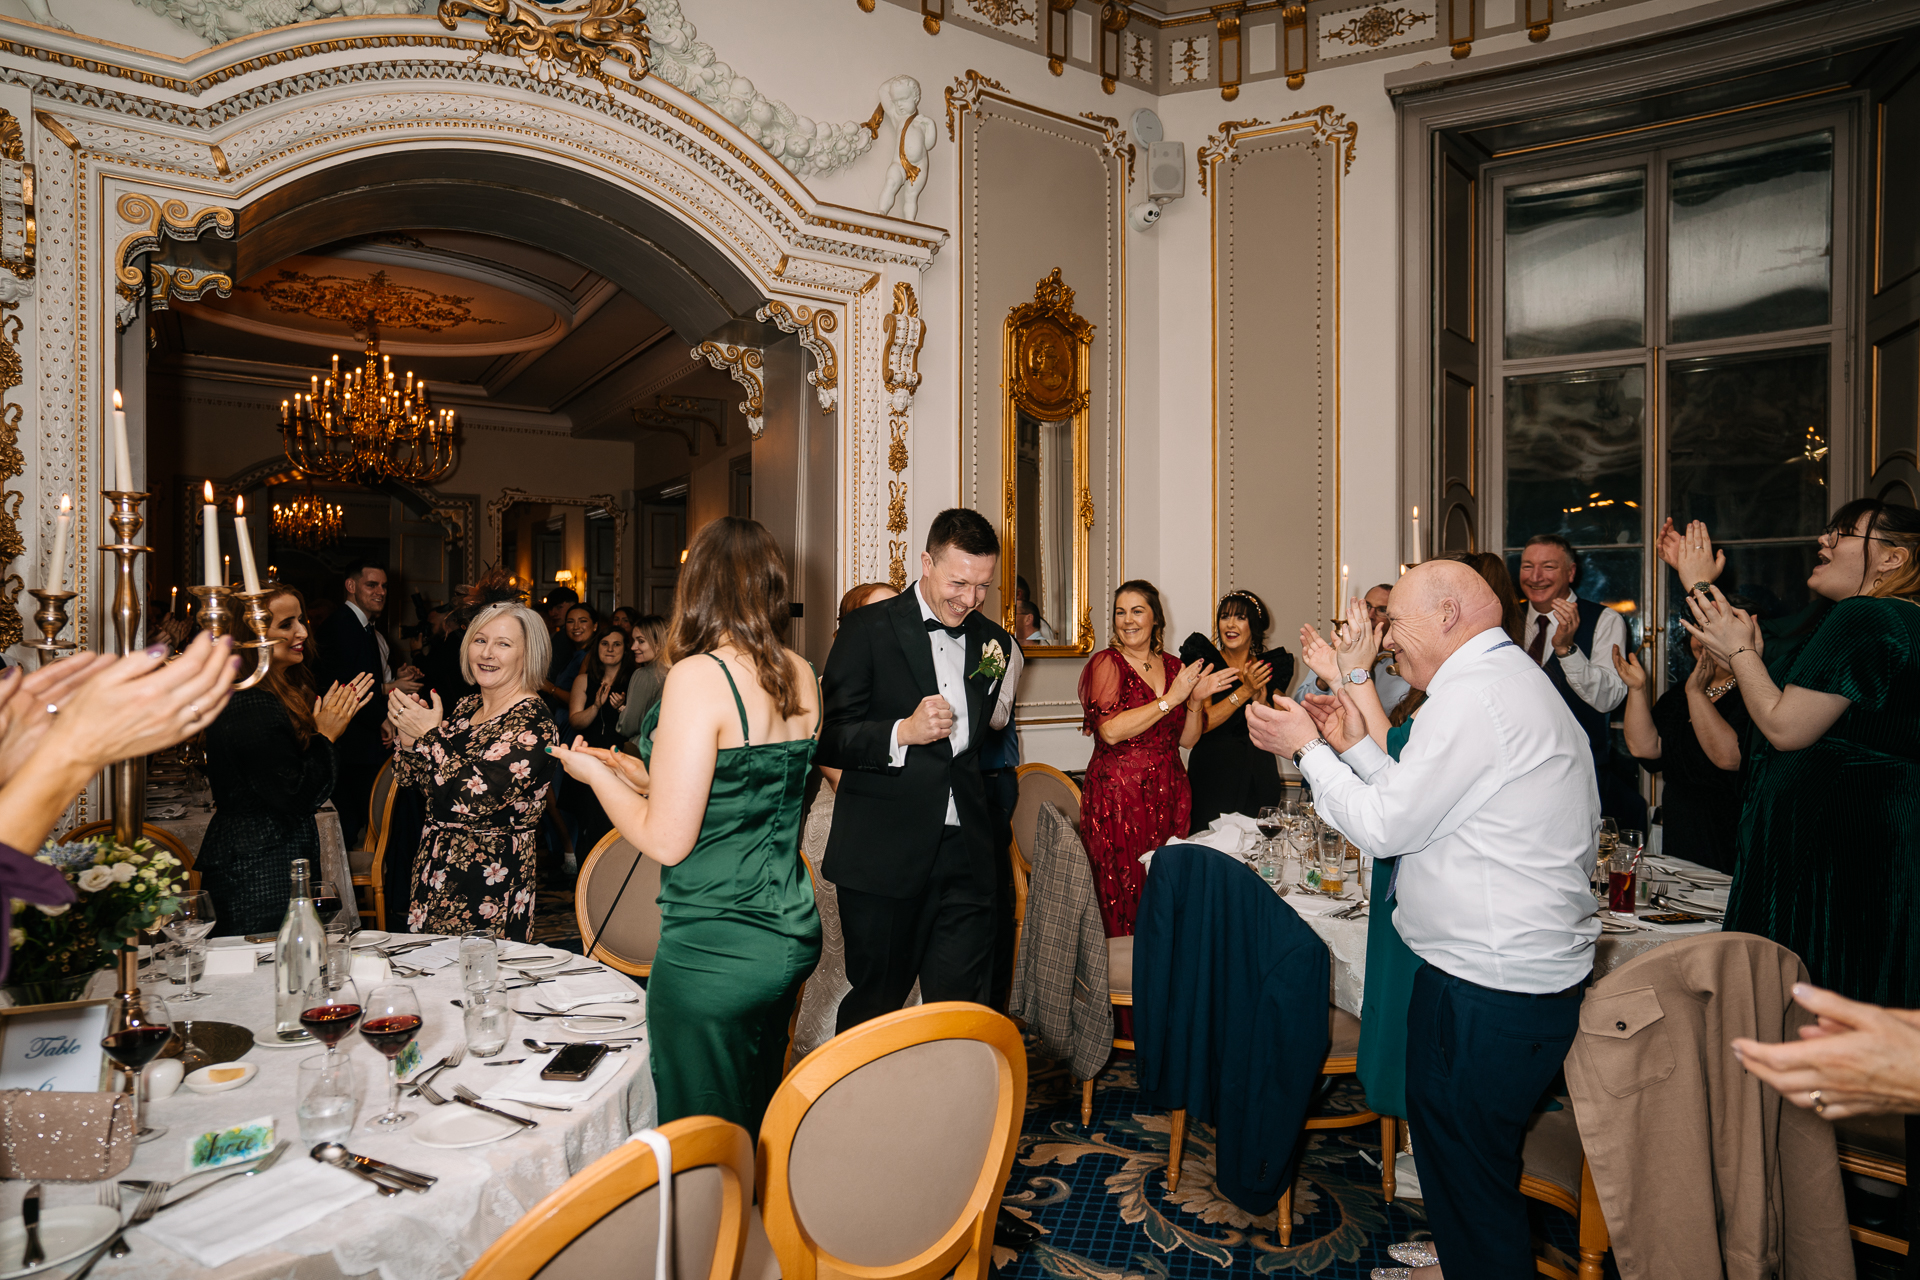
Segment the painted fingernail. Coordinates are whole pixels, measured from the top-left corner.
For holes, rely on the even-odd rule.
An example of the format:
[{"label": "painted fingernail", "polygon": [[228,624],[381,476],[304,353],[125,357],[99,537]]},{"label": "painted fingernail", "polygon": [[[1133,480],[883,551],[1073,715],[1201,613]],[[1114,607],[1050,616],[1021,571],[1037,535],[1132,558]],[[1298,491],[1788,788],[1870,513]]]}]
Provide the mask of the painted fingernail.
[{"label": "painted fingernail", "polygon": [[168,646],[164,643],[159,643],[148,647],[145,651],[147,656],[158,659],[165,657],[168,651]]},{"label": "painted fingernail", "polygon": [[230,660],[230,669],[237,674],[241,669],[242,661],[240,657],[236,656]]}]

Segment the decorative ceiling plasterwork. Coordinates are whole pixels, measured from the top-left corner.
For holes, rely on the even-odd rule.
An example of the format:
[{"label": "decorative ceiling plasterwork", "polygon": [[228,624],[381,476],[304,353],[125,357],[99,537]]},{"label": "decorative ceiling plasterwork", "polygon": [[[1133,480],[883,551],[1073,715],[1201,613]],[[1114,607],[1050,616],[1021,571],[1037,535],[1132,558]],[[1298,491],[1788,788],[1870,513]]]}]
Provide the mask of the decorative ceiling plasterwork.
[{"label": "decorative ceiling plasterwork", "polygon": [[625,66],[627,79],[638,82],[648,71],[649,46],[645,13],[630,0],[588,0],[572,8],[550,9],[516,0],[441,0],[437,11],[441,25],[452,32],[463,16],[483,17],[493,52],[518,58],[540,79],[553,79],[569,68],[574,74],[599,80],[611,95],[614,83],[604,64],[611,59]]},{"label": "decorative ceiling plasterwork", "polygon": [[502,320],[475,315],[467,305],[473,298],[439,294],[390,280],[385,271],[377,271],[370,277],[317,276],[282,268],[273,280],[259,285],[239,286],[240,292],[259,295],[273,310],[346,324],[357,338],[367,339],[397,330],[416,329],[434,334],[467,324],[500,325]]},{"label": "decorative ceiling plasterwork", "polygon": [[838,402],[838,361],[830,336],[839,324],[832,310],[824,308],[792,307],[781,301],[771,301],[757,310],[756,318],[763,322],[772,322],[784,332],[798,334],[803,347],[815,357],[816,368],[807,374],[808,383],[814,387],[822,412],[833,412]]}]

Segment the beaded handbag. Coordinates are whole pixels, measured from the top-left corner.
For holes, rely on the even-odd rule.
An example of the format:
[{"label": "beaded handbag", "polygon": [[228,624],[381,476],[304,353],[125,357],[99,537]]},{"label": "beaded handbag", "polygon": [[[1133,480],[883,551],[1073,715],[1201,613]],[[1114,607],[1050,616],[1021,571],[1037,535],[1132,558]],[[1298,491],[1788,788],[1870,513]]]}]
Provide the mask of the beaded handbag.
[{"label": "beaded handbag", "polygon": [[0,1178],[64,1182],[91,1182],[111,1178],[129,1167],[135,1148],[134,1097],[127,1093],[0,1090]]}]

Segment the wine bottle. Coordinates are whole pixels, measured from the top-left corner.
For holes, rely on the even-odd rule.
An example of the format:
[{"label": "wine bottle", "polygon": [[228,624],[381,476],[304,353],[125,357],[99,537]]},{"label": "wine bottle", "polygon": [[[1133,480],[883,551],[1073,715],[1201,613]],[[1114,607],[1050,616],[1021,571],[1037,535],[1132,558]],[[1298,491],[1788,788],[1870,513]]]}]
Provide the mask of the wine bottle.
[{"label": "wine bottle", "polygon": [[282,1042],[308,1041],[313,1038],[300,1021],[309,987],[320,975],[325,962],[326,936],[312,897],[310,862],[304,858],[293,861],[291,899],[275,945],[274,975],[275,1031]]}]

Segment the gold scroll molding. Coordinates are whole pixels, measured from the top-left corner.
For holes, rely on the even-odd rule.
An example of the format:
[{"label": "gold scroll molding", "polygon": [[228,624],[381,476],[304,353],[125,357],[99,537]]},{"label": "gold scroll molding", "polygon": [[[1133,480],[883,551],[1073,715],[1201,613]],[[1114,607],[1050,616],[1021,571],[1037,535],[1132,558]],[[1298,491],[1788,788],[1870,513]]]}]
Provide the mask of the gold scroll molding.
[{"label": "gold scroll molding", "polygon": [[982,93],[989,88],[1004,91],[1004,85],[969,68],[963,77],[956,77],[952,85],[944,90],[946,124],[950,142],[956,140],[957,115],[976,109]]},{"label": "gold scroll molding", "polygon": [[1121,128],[1117,119],[1089,111],[1081,113],[1081,117],[1099,126],[1103,135],[1103,141],[1100,147],[1101,154],[1124,161],[1127,184],[1130,188],[1133,181],[1137,154],[1137,147],[1128,140],[1126,132]]},{"label": "gold scroll molding", "polygon": [[746,397],[740,405],[740,410],[747,420],[751,436],[757,440],[764,433],[764,357],[762,351],[756,348],[721,343],[709,340],[691,349],[691,358],[696,361],[704,359],[713,367],[727,372],[744,389]]},{"label": "gold scroll molding", "polygon": [[483,17],[492,51],[518,59],[542,81],[555,79],[563,68],[599,81],[611,96],[615,81],[604,64],[611,59],[625,66],[628,80],[639,83],[647,74],[651,50],[643,10],[630,0],[593,0],[563,9],[548,9],[520,0],[440,0],[437,17],[444,28],[453,32],[462,16]]},{"label": "gold scroll molding", "polygon": [[828,308],[811,308],[804,304],[792,306],[774,299],[756,311],[756,318],[763,322],[772,322],[784,332],[798,335],[803,347],[814,356],[816,368],[807,374],[807,381],[814,386],[822,412],[834,412],[838,401],[838,361],[830,336],[839,325],[835,313]]},{"label": "gold scroll molding", "polygon": [[37,242],[37,224],[35,206],[35,167],[27,162],[21,120],[11,113],[0,108],[0,243],[14,252],[0,251],[0,265],[22,281],[33,277]]},{"label": "gold scroll molding", "polygon": [[[1315,109],[1294,113],[1283,118],[1276,124],[1282,128],[1292,122],[1303,121],[1313,134],[1316,145],[1331,145],[1343,152],[1343,174],[1350,174],[1357,150],[1358,122],[1349,120],[1331,105],[1323,105]],[[1239,162],[1238,143],[1250,135],[1250,131],[1270,129],[1268,122],[1258,120],[1222,121],[1219,133],[1211,135],[1196,153],[1201,193],[1207,194],[1211,177],[1220,161]]]},{"label": "gold scroll molding", "polygon": [[1091,652],[1093,644],[1088,545],[1096,514],[1089,482],[1089,406],[1091,397],[1089,357],[1095,326],[1075,312],[1074,294],[1057,267],[1037,283],[1032,301],[1010,308],[1004,327],[1003,364],[1008,379],[1003,417],[1002,451],[1004,507],[1001,599],[1008,628],[1014,623],[1013,604],[1017,597],[1018,531],[1015,472],[1019,414],[1041,421],[1073,420],[1073,490],[1078,523],[1072,551],[1074,594],[1078,618],[1077,633],[1064,645],[1023,647],[1032,656],[1077,656]]},{"label": "gold scroll molding", "polygon": [[[170,297],[194,301],[210,290],[221,297],[230,296],[234,284],[230,276],[198,265],[170,263],[164,259],[170,242],[195,242],[208,232],[221,239],[233,238],[235,218],[231,210],[212,205],[193,212],[186,202],[176,199],[161,201],[142,193],[122,194],[115,208],[121,221],[135,228],[122,238],[114,258],[117,285],[124,300],[144,286],[150,288],[150,306],[165,310]],[[145,270],[135,260],[144,256],[151,256]]]},{"label": "gold scroll molding", "polygon": [[893,309],[883,321],[887,341],[883,365],[884,384],[887,390],[890,439],[887,466],[893,477],[889,482],[889,581],[896,590],[905,589],[906,573],[907,482],[902,476],[910,462],[906,437],[910,426],[913,398],[922,380],[917,363],[926,337],[925,321],[920,316],[917,298],[910,283],[899,282],[895,284]]},{"label": "gold scroll molding", "polygon": [[618,584],[624,582],[620,547],[624,546],[624,534],[628,512],[612,494],[594,494],[583,497],[542,495],[531,494],[521,489],[509,487],[502,489],[498,497],[488,501],[485,506],[488,521],[493,527],[493,564],[502,564],[504,552],[504,536],[503,515],[517,504],[585,507],[589,514],[602,509],[613,519],[615,530],[614,582]]}]

